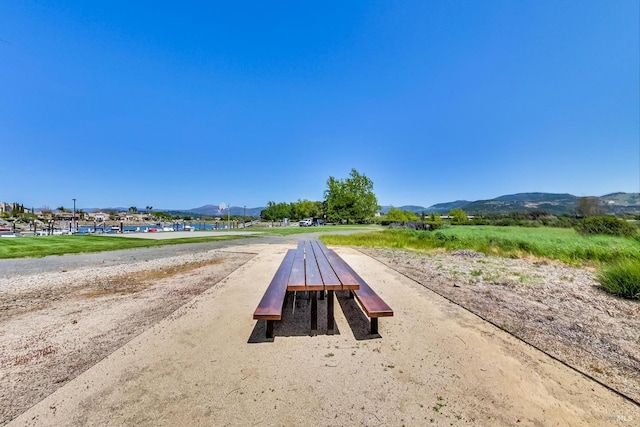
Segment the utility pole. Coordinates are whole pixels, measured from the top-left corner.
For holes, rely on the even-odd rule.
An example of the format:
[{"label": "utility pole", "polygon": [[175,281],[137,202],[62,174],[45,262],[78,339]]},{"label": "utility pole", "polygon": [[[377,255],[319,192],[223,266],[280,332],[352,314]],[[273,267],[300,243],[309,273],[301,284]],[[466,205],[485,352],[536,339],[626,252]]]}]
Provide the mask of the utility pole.
[{"label": "utility pole", "polygon": [[74,229],[69,231],[72,232],[70,233],[75,234],[74,230],[77,231],[77,223],[75,215],[76,209],[76,198],[71,199],[73,200],[73,223],[75,223],[75,227],[71,227]]}]

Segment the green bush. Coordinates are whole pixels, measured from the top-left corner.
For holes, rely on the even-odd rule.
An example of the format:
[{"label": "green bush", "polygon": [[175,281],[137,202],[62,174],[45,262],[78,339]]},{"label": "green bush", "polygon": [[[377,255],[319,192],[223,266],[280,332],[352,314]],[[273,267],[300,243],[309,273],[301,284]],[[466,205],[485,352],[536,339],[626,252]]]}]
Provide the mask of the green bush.
[{"label": "green bush", "polygon": [[603,270],[598,276],[598,280],[604,290],[614,295],[629,299],[640,299],[640,262],[630,260],[615,264]]},{"label": "green bush", "polygon": [[635,236],[638,227],[622,219],[610,216],[594,216],[585,218],[578,222],[575,226],[576,231],[580,234],[584,235],[601,234],[624,237]]},{"label": "green bush", "polygon": [[435,230],[440,229],[444,227],[444,224],[442,220],[438,221],[425,221],[425,224],[429,225],[429,226],[431,230]]}]

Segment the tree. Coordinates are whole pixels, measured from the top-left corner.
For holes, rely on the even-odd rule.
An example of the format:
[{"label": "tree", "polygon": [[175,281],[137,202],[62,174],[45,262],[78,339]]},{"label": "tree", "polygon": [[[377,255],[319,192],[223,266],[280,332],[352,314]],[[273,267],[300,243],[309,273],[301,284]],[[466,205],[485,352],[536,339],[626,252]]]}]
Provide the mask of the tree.
[{"label": "tree", "polygon": [[459,208],[452,209],[449,213],[450,220],[452,224],[463,224],[467,222],[467,215],[465,211]]},{"label": "tree", "polygon": [[293,218],[300,220],[304,218],[320,218],[323,212],[323,207],[322,202],[313,201],[309,200],[297,200],[299,201],[293,204]]},{"label": "tree", "polygon": [[418,216],[414,213],[409,211],[404,211],[394,207],[391,207],[387,213],[385,217],[386,220],[394,222],[414,222],[418,220]]},{"label": "tree", "polygon": [[129,212],[131,213],[135,213],[134,214],[138,212],[138,210],[136,206],[132,206],[129,208]]},{"label": "tree", "polygon": [[42,216],[46,219],[51,219],[52,217],[53,211],[47,206],[45,206],[41,211]]},{"label": "tree", "polygon": [[286,203],[284,202],[278,203],[271,201],[269,201],[266,208],[261,212],[261,218],[268,221],[280,221],[285,218],[292,218],[292,204]]},{"label": "tree", "polygon": [[442,227],[443,225],[443,221],[440,214],[431,213],[428,217],[427,224],[429,224],[430,225],[432,229],[437,229]]},{"label": "tree", "polygon": [[324,193],[327,215],[328,220],[332,222],[363,222],[369,220],[379,208],[376,196],[373,192],[373,182],[365,175],[359,173],[356,169],[352,169],[350,173],[350,178],[339,180],[333,177],[329,177],[327,181],[327,187]]},{"label": "tree", "polygon": [[578,205],[576,209],[578,217],[585,217],[604,215],[606,210],[604,206],[601,203],[599,197],[580,197],[578,200]]},{"label": "tree", "polygon": [[114,210],[106,210],[105,214],[106,213],[107,213],[109,217],[109,220],[115,220],[119,219],[119,218],[116,211]]},{"label": "tree", "polygon": [[154,216],[159,218],[163,221],[169,221],[172,219],[172,215],[165,212],[154,212],[153,214]]},{"label": "tree", "polygon": [[17,203],[12,203],[11,206],[11,215],[12,217],[16,217],[20,214],[24,213],[24,206]]}]

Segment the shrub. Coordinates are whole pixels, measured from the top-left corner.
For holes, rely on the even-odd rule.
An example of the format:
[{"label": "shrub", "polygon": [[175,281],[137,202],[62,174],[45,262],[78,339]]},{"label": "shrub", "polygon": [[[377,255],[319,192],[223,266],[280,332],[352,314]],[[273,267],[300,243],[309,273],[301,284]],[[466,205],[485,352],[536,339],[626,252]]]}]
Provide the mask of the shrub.
[{"label": "shrub", "polygon": [[452,209],[449,213],[450,220],[452,224],[463,224],[467,222],[468,220],[467,213],[463,210],[459,208],[454,208],[456,209]]},{"label": "shrub", "polygon": [[624,220],[610,216],[596,216],[585,218],[578,222],[574,227],[578,233],[584,235],[601,234],[625,237],[629,237],[635,235],[637,231],[637,227],[630,223]]},{"label": "shrub", "polygon": [[598,280],[604,290],[614,295],[629,299],[640,299],[640,262],[630,260],[615,264],[603,270],[598,276]]},{"label": "shrub", "polygon": [[430,228],[432,230],[436,230],[444,227],[444,224],[442,220],[438,221],[426,221],[425,224],[427,224]]},{"label": "shrub", "polygon": [[438,229],[443,228],[444,224],[444,222],[441,217],[440,215],[436,215],[435,213],[431,213],[426,220],[426,223],[430,226],[431,230],[435,230]]}]

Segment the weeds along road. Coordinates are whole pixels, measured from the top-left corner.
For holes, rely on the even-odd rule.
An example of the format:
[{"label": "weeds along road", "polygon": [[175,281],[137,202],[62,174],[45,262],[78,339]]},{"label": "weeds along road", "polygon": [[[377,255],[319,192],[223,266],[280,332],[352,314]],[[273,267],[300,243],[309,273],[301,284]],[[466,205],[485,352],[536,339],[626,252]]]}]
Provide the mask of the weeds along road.
[{"label": "weeds along road", "polygon": [[[129,249],[103,252],[47,256],[48,257],[38,258],[0,259],[0,278],[7,278],[57,271],[78,269],[79,268],[113,266],[137,262],[150,259],[157,259],[211,250],[236,248],[240,252],[243,246],[255,244],[290,244],[295,245],[299,240],[308,239],[315,239],[325,233],[318,231],[284,236],[267,235],[243,238],[233,240],[215,241],[200,243],[190,243],[144,248]],[[333,230],[329,234],[351,234],[363,231],[352,230],[338,231]]]}]

